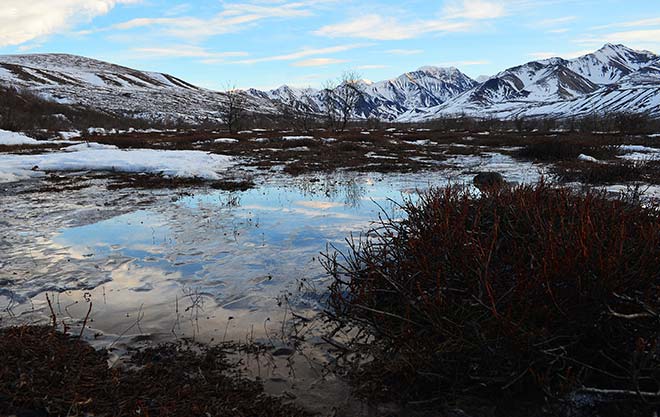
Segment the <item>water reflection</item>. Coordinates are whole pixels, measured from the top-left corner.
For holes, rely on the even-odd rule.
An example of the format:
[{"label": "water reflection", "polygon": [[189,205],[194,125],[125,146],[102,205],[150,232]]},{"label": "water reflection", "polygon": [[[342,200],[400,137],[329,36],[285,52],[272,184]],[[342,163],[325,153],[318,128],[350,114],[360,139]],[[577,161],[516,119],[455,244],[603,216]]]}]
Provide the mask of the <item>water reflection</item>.
[{"label": "water reflection", "polygon": [[[28,208],[36,226],[31,229],[17,218],[10,223],[7,242],[0,247],[7,254],[0,261],[0,307],[11,304],[11,312],[48,318],[44,292],[56,292],[71,305],[69,311],[76,311],[86,291],[94,302],[95,326],[102,333],[121,334],[136,316],[144,315],[140,328],[150,333],[174,334],[172,324],[178,322],[181,335],[221,328],[232,318],[228,331],[260,326],[277,315],[276,300],[283,294],[292,293],[302,280],[311,288],[323,289],[327,279],[317,258],[329,243],[341,248],[347,235],[365,231],[383,208],[393,217],[399,217],[397,202],[414,195],[415,190],[446,184],[450,178],[439,174],[377,175],[340,173],[334,175],[295,178],[287,177],[272,178],[257,188],[243,192],[214,191],[191,196],[177,196],[174,192],[149,196],[151,203],[144,206],[128,203],[133,211],[108,215],[105,219],[77,224],[70,218],[89,210],[94,201],[108,198],[104,189],[82,190],[72,198],[87,202],[76,211],[68,199],[58,196],[42,206]],[[197,297],[194,309],[208,324],[191,323],[181,326],[179,303],[191,299],[190,293]],[[301,307],[318,308],[318,294],[307,294],[290,300]],[[22,203],[15,199],[11,204],[18,206]]]}]

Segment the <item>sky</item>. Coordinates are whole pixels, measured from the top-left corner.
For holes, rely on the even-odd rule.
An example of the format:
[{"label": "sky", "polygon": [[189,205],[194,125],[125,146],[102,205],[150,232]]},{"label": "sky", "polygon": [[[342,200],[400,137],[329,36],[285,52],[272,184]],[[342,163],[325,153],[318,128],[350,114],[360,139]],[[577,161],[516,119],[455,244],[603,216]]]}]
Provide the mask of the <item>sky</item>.
[{"label": "sky", "polygon": [[219,90],[237,87],[267,89],[286,84],[301,87],[317,87],[349,70],[355,71],[366,79],[375,81],[392,78],[425,65],[457,67],[469,76],[492,75],[504,69],[530,61],[555,56],[570,58],[594,51],[606,43],[621,43],[634,48],[660,52],[660,5],[657,0],[365,0],[358,1],[322,0],[200,0],[0,0],[0,54],[69,53],[103,60],[139,69],[169,73],[203,87]]}]

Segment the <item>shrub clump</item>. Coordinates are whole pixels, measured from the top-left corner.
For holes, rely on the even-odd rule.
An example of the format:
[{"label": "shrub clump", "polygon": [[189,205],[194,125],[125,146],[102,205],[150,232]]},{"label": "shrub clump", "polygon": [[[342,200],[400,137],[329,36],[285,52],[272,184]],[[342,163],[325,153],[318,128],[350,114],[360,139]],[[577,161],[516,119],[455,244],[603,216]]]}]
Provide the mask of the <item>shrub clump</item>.
[{"label": "shrub clump", "polygon": [[522,148],[514,152],[514,156],[523,159],[544,162],[549,162],[567,160],[576,160],[580,154],[586,154],[594,157],[598,159],[611,159],[617,156],[620,150],[620,146],[615,142],[610,140],[609,144],[607,140],[601,139],[597,144],[584,139],[569,138],[563,139],[552,138],[540,140],[525,144]]},{"label": "shrub clump", "polygon": [[525,415],[534,415],[528,405],[559,404],[571,396],[598,393],[599,398],[618,398],[616,405],[608,404],[606,415],[636,415],[656,408],[660,399],[660,315],[660,216],[657,208],[634,204],[622,198],[613,200],[593,191],[582,194],[542,183],[479,194],[456,188],[434,189],[403,205],[405,220],[384,220],[363,239],[350,240],[346,253],[326,254],[325,267],[333,276],[327,316],[350,336],[348,345],[360,360],[351,362],[358,392],[373,399],[385,398],[420,404],[463,402],[467,399],[485,399],[508,416],[513,406],[523,407]]}]

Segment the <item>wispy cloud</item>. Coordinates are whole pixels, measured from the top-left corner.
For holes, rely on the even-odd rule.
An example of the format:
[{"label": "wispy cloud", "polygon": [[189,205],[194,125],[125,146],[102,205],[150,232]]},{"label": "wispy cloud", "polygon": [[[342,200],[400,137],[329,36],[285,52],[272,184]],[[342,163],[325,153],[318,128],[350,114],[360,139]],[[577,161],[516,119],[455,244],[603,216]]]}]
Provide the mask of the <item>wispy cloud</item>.
[{"label": "wispy cloud", "polygon": [[334,38],[359,38],[377,40],[397,40],[412,39],[427,34],[436,34],[462,32],[481,27],[477,22],[482,20],[495,19],[505,16],[507,12],[502,1],[480,0],[450,0],[436,15],[428,18],[404,19],[396,17],[392,14],[370,13],[353,17],[346,21],[324,26],[314,32],[316,35]]},{"label": "wispy cloud", "polygon": [[107,14],[116,6],[122,4],[136,3],[140,0],[32,0],[25,2],[12,2],[4,1],[0,2],[0,46],[19,45],[30,41],[70,30],[77,24],[87,22],[98,16]]},{"label": "wispy cloud", "polygon": [[349,44],[347,45],[341,45],[323,48],[303,49],[292,53],[258,58],[245,60],[233,61],[237,64],[252,64],[264,62],[281,61],[291,61],[313,56],[331,54],[369,46],[369,44]]},{"label": "wispy cloud", "polygon": [[492,19],[504,16],[506,14],[506,10],[501,1],[473,0],[454,0],[445,5],[444,10],[445,18],[454,19],[462,19],[475,20]]},{"label": "wispy cloud", "polygon": [[231,57],[244,57],[250,55],[246,52],[238,51],[218,52],[210,51],[202,47],[194,45],[170,45],[172,46],[158,47],[145,47],[133,48],[132,51],[139,54],[141,58],[150,58],[154,59],[159,58],[203,58],[207,60],[215,59],[219,60]]},{"label": "wispy cloud", "polygon": [[615,23],[610,24],[606,25],[597,26],[590,28],[593,30],[599,30],[615,28],[645,27],[650,26],[660,26],[660,17],[652,17],[654,18],[649,18],[637,20]]},{"label": "wispy cloud", "polygon": [[316,8],[321,5],[338,2],[335,0],[313,0],[289,2],[275,0],[269,2],[224,4],[220,12],[208,18],[203,18],[187,16],[173,17],[154,17],[136,18],[113,25],[111,29],[118,30],[130,30],[140,28],[155,28],[165,34],[176,38],[192,40],[199,40],[218,35],[237,32],[247,29],[258,22],[273,19],[283,19],[307,17],[312,16]]},{"label": "wispy cloud", "polygon": [[575,16],[565,16],[563,17],[545,19],[538,21],[534,22],[534,27],[552,27],[564,25],[568,23],[574,22],[578,18]]},{"label": "wispy cloud", "polygon": [[304,60],[292,63],[291,66],[302,67],[317,67],[333,65],[349,62],[346,60],[331,58],[312,58],[310,59]]},{"label": "wispy cloud", "polygon": [[377,40],[397,40],[412,39],[424,34],[431,33],[456,32],[464,31],[472,27],[472,23],[467,21],[433,20],[419,20],[407,22],[402,22],[395,18],[391,17],[386,17],[376,14],[371,14],[350,20],[346,22],[325,26],[314,32],[316,35],[334,38],[346,37],[349,38],[359,38]]},{"label": "wispy cloud", "polygon": [[392,49],[384,51],[388,54],[393,55],[400,55],[404,56],[409,55],[415,55],[424,53],[424,50],[418,49]]},{"label": "wispy cloud", "polygon": [[381,69],[390,68],[390,66],[388,65],[368,64],[370,65],[361,65],[356,67],[356,69],[363,70],[377,69]]}]

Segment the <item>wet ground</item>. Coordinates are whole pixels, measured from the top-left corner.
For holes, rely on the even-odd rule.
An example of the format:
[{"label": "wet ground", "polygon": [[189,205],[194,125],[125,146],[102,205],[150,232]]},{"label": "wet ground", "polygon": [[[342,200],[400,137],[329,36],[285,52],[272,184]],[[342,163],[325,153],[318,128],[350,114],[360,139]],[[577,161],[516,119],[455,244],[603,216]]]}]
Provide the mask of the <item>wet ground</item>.
[{"label": "wet ground", "polygon": [[[493,149],[480,150],[477,154],[443,153],[442,169],[413,172],[363,173],[351,169],[289,176],[276,168],[249,171],[256,186],[244,191],[224,191],[202,186],[154,189],[119,188],[108,190],[111,179],[79,173],[62,174],[76,179],[75,187],[59,191],[41,187],[42,179],[0,185],[0,327],[17,323],[49,323],[53,312],[60,324],[77,330],[90,311],[84,336],[96,347],[112,348],[111,356],[116,361],[129,346],[187,338],[203,341],[257,341],[276,346],[268,358],[244,358],[246,372],[265,381],[268,392],[282,393],[323,414],[354,415],[374,412],[350,397],[346,383],[324,369],[328,357],[319,326],[313,318],[323,307],[324,288],[329,283],[318,257],[328,249],[344,247],[346,237],[366,232],[382,212],[397,217],[397,203],[431,186],[469,183],[476,172],[497,170],[511,183],[534,182],[544,175],[547,166],[519,160]],[[383,155],[369,155],[372,161]]]},{"label": "wet ground", "polygon": [[[469,182],[475,166],[507,172],[512,179],[534,181],[539,169],[531,164],[520,164],[507,157],[495,154],[455,161],[464,168],[445,173],[385,174],[338,173],[292,177],[283,174],[255,177],[256,187],[246,191],[222,191],[205,188],[144,190],[122,189],[109,192],[103,178],[90,178],[87,187],[76,190],[20,193],[20,189],[34,187],[31,183],[5,184],[0,200],[2,231],[0,235],[0,324],[50,322],[49,296],[57,320],[77,330],[92,305],[85,336],[95,347],[112,347],[115,359],[128,347],[145,342],[169,341],[186,337],[201,341],[258,341],[281,347],[292,345],[292,325],[302,317],[312,317],[323,308],[324,288],[328,279],[319,261],[320,253],[333,246],[342,249],[346,237],[366,231],[382,212],[397,216],[397,203],[431,186]],[[295,342],[305,341],[296,365],[285,348],[261,363],[254,358],[247,370],[264,378],[269,391],[307,397],[304,401],[326,412],[334,400],[347,399],[345,384],[325,372],[326,352],[313,346],[321,341],[315,324],[305,324]],[[309,388],[323,379],[323,387]]]}]

